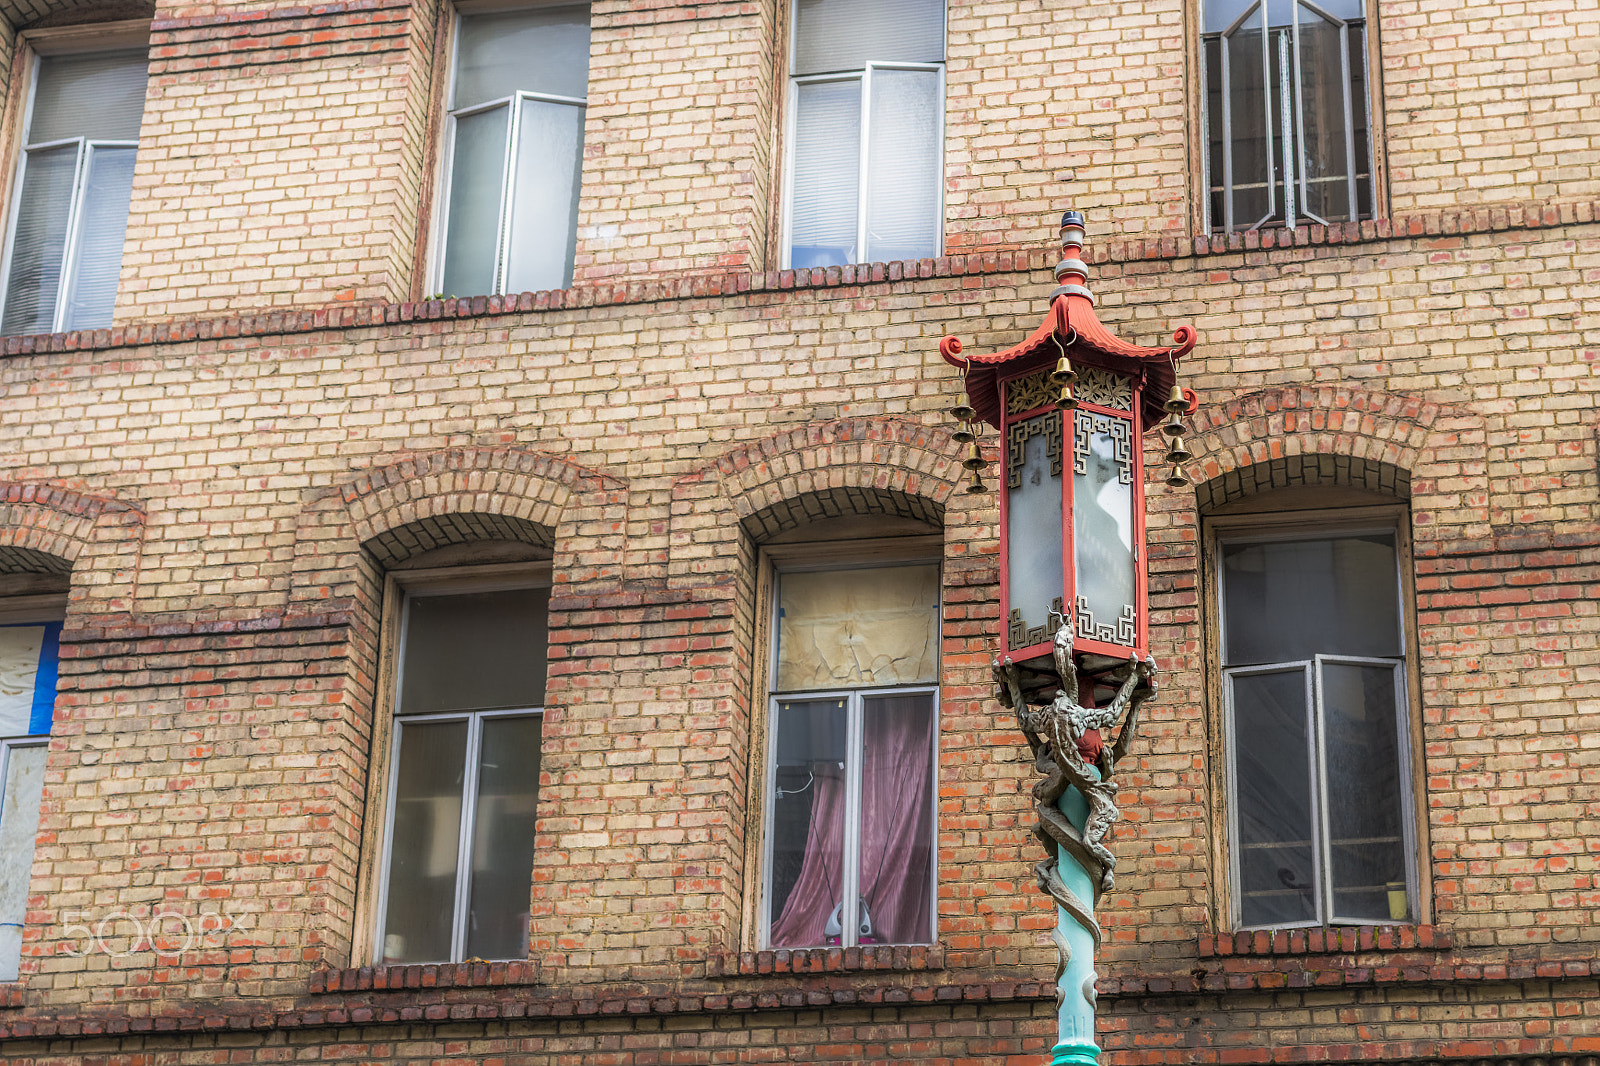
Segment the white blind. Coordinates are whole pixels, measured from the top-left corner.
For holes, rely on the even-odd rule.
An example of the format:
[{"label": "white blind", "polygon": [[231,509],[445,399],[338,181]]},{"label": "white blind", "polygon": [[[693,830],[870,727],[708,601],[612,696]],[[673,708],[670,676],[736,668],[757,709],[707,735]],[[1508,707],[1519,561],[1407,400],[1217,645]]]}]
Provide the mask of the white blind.
[{"label": "white blind", "polygon": [[80,150],[77,144],[24,153],[21,193],[17,205],[4,316],[0,320],[0,334],[13,335],[52,332]]},{"label": "white blind", "polygon": [[944,112],[938,72],[877,69],[872,73],[867,182],[867,234],[866,261],[879,262],[935,257],[939,251],[941,161],[938,147]]},{"label": "white blind", "polygon": [[862,69],[867,62],[943,62],[944,56],[945,0],[797,0],[796,11],[794,74],[798,75]]},{"label": "white blind", "polygon": [[137,141],[139,133],[147,85],[147,55],[143,49],[89,54],[41,57],[27,143],[40,144],[76,136],[100,140]]},{"label": "white blind", "polygon": [[793,268],[839,265],[856,262],[860,166],[860,79],[799,84],[795,120],[792,197],[790,223],[790,258]]},{"label": "white blind", "polygon": [[508,255],[504,291],[511,292],[565,288],[571,281],[582,157],[581,149],[585,109],[579,106],[527,99],[521,103],[521,119],[512,198]]},{"label": "white blind", "polygon": [[452,169],[449,194],[445,255],[440,284],[446,297],[461,297],[494,293],[497,270],[502,197],[511,110],[508,105],[455,118]]},{"label": "white blind", "polygon": [[117,291],[131,196],[136,150],[131,148],[95,148],[90,150],[73,277],[67,293],[68,306],[63,324],[65,330],[100,328],[110,323]]},{"label": "white blind", "polygon": [[509,96],[520,90],[582,99],[586,97],[590,42],[590,19],[587,5],[553,8],[539,8],[461,16],[452,106],[454,110]]}]

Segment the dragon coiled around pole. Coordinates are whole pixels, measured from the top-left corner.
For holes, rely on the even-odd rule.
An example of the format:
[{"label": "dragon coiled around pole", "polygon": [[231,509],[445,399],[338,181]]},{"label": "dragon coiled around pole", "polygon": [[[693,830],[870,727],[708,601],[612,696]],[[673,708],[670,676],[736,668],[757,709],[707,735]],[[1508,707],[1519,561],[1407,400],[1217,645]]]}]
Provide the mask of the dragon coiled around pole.
[{"label": "dragon coiled around pole", "polygon": [[[1153,659],[1130,659],[1114,699],[1104,708],[1084,707],[1078,703],[1079,687],[1070,624],[1059,615],[1051,615],[1056,628],[1053,651],[1057,672],[1065,685],[1049,703],[1034,708],[1023,697],[1020,669],[1008,659],[995,666],[999,702],[1017,713],[1021,729],[1033,752],[1036,770],[1044,776],[1032,789],[1039,821],[1033,832],[1046,850],[1046,857],[1034,867],[1039,888],[1091,935],[1097,951],[1103,935],[1093,913],[1093,900],[1084,901],[1065,884],[1059,873],[1059,855],[1064,849],[1098,882],[1101,893],[1114,887],[1115,856],[1101,843],[1120,814],[1114,801],[1118,786],[1111,778],[1134,733],[1139,706],[1155,694]],[[1076,788],[1088,804],[1088,817],[1081,833],[1057,806],[1069,786]],[[1101,746],[1095,765],[1086,760],[1079,746],[1089,729],[1104,733],[1121,721],[1121,727],[1113,743]],[[1058,1006],[1063,994],[1059,984],[1071,958],[1070,948],[1058,926],[1051,934],[1059,952],[1057,983]]]}]

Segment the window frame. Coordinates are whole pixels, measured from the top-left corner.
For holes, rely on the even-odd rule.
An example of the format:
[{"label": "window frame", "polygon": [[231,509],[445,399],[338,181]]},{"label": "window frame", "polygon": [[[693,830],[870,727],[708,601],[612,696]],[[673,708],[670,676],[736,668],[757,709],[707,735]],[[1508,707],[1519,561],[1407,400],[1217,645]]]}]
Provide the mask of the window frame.
[{"label": "window frame", "polygon": [[[799,87],[808,83],[857,81],[861,84],[858,159],[856,244],[860,257],[867,252],[867,223],[868,147],[870,134],[871,74],[873,70],[937,71],[940,112],[934,148],[938,164],[935,183],[936,243],[932,259],[945,255],[946,192],[947,174],[945,155],[948,119],[947,75],[949,38],[949,0],[943,1],[942,50],[946,58],[938,63],[899,61],[867,61],[862,67],[801,75],[795,75],[799,0],[790,0],[788,7],[787,43],[783,51],[787,84],[784,91],[781,200],[779,235],[779,269],[792,270],[792,225],[794,198],[793,190]],[[858,257],[851,266],[875,261]]]},{"label": "window frame", "polygon": [[[1239,932],[1270,929],[1333,928],[1380,924],[1429,924],[1432,919],[1432,880],[1427,848],[1427,794],[1416,632],[1414,569],[1409,510],[1405,503],[1375,503],[1368,500],[1347,506],[1277,510],[1235,510],[1203,516],[1201,573],[1205,584],[1206,684],[1209,747],[1217,756],[1211,763],[1212,869],[1221,874],[1210,878],[1215,928]],[[1394,536],[1401,653],[1393,659],[1316,653],[1309,658],[1282,663],[1224,666],[1223,651],[1225,605],[1221,546],[1227,544],[1321,539],[1375,533]],[[1325,749],[1318,706],[1317,675],[1322,662],[1381,663],[1397,669],[1396,709],[1402,829],[1411,920],[1375,923],[1368,919],[1339,920],[1334,914],[1326,874],[1327,852],[1331,845],[1322,816],[1327,807]],[[1230,675],[1279,672],[1298,666],[1307,672],[1308,728],[1314,731],[1308,754],[1313,781],[1316,870],[1320,921],[1244,925],[1239,887],[1238,813]],[[1273,491],[1246,506],[1272,507]]]},{"label": "window frame", "polygon": [[[591,36],[593,28],[593,3],[588,0],[536,0],[526,3],[509,3],[498,0],[457,0],[450,9],[438,97],[438,162],[432,197],[432,234],[429,240],[425,276],[427,293],[442,293],[448,239],[450,194],[456,145],[456,122],[460,118],[501,107],[508,107],[506,159],[502,172],[492,293],[444,293],[445,297],[505,296],[511,234],[509,197],[514,184],[521,123],[521,100],[531,100],[579,107],[585,115],[579,127],[583,135],[579,145],[579,197],[581,203],[583,146],[587,141],[588,95],[581,99],[520,89],[511,95],[459,108],[454,106],[455,83],[458,66],[461,17],[548,8],[583,7],[590,11]],[[577,235],[575,231],[573,253],[577,254]],[[569,274],[575,267],[568,263]]]},{"label": "window frame", "polygon": [[[751,750],[762,754],[759,766],[751,768],[752,828],[761,833],[761,860],[747,877],[746,933],[758,950],[770,950],[777,703],[781,700],[843,698],[848,701],[848,750],[857,750],[862,736],[862,705],[867,698],[892,694],[932,694],[934,715],[929,794],[933,830],[930,842],[930,915],[932,920],[928,945],[939,943],[938,889],[940,881],[938,804],[941,737],[942,737],[943,610],[945,603],[942,534],[913,534],[831,542],[774,543],[761,547],[757,613],[758,692],[765,693],[766,716]],[[777,690],[779,582],[782,574],[929,565],[939,568],[938,600],[936,605],[939,629],[937,681],[900,686],[831,687],[817,690]],[[858,893],[846,893],[841,948],[856,945],[859,883],[850,881],[858,873],[860,774],[859,758],[848,772],[845,834],[845,861],[840,884],[857,883]]]},{"label": "window frame", "polygon": [[0,316],[4,313],[10,294],[10,267],[24,181],[27,153],[79,143],[79,152],[51,332],[64,332],[78,249],[77,245],[84,203],[82,185],[94,147],[138,150],[139,140],[90,142],[87,137],[69,138],[29,146],[25,138],[32,121],[41,58],[129,50],[144,47],[147,55],[147,97],[148,101],[148,56],[152,19],[135,19],[76,26],[24,30],[18,33],[7,102],[7,120],[0,152],[3,168],[0,197],[6,212],[0,247]]},{"label": "window frame", "polygon": [[[548,701],[548,664],[545,705],[538,708],[498,708],[475,711],[448,711],[401,715],[396,712],[403,672],[403,655],[408,599],[414,595],[447,595],[531,588],[553,588],[552,566],[548,561],[391,570],[384,575],[376,693],[368,771],[366,812],[360,865],[357,872],[358,896],[351,955],[369,965],[384,965],[382,948],[387,916],[388,882],[392,849],[390,845],[396,796],[395,780],[399,762],[402,721],[538,716],[542,724]],[[452,918],[452,955],[460,948],[460,911],[468,895],[459,881],[461,865],[470,862],[470,849],[463,847],[458,853],[456,900]],[[464,787],[462,841],[465,845],[473,819],[465,816],[467,801]],[[469,737],[481,731],[481,721],[469,727]],[[437,960],[445,966],[462,960]]]},{"label": "window frame", "polygon": [[[1271,219],[1276,209],[1258,223],[1227,225],[1226,216],[1232,210],[1231,199],[1224,193],[1224,220],[1211,218],[1211,186],[1208,102],[1209,90],[1204,53],[1205,49],[1204,6],[1207,0],[1193,0],[1188,9],[1191,30],[1188,35],[1189,69],[1195,74],[1190,83],[1197,87],[1190,99],[1190,123],[1196,135],[1190,138],[1191,173],[1199,178],[1194,182],[1193,207],[1199,235],[1222,235],[1291,227]],[[1389,208],[1381,55],[1379,45],[1379,20],[1375,0],[1361,0],[1363,15],[1364,103],[1352,102],[1347,117],[1353,119],[1356,107],[1364,106],[1367,128],[1371,213],[1368,218],[1355,215],[1334,225],[1388,218]],[[1294,227],[1327,224],[1308,214],[1295,217]],[[1348,47],[1342,55],[1346,86],[1349,82]],[[1296,111],[1296,135],[1303,137],[1301,111]],[[1347,124],[1347,151],[1354,133]],[[1241,15],[1229,29],[1235,29],[1248,15]],[[1281,181],[1269,182],[1269,191],[1281,185]],[[1316,0],[1305,0],[1314,7],[1322,7]],[[1226,124],[1222,139],[1229,139]],[[1295,27],[1298,34],[1298,10]]]}]

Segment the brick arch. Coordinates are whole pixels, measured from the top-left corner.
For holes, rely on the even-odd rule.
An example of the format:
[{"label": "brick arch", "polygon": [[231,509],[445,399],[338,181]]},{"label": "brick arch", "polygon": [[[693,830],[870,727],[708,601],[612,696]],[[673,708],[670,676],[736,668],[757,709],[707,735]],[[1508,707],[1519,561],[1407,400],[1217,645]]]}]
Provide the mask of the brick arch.
[{"label": "brick arch", "polygon": [[573,496],[590,490],[620,488],[617,480],[554,456],[511,448],[469,448],[427,453],[369,471],[343,487],[342,496],[356,540],[388,563],[432,547],[478,539],[515,539],[551,548],[564,512]]},{"label": "brick arch", "polygon": [[852,515],[868,516],[875,515],[908,518],[935,527],[943,526],[945,509],[942,502],[886,488],[850,486],[828,489],[782,500],[742,520],[743,529],[760,542],[813,521]]},{"label": "brick arch", "polygon": [[17,482],[0,482],[0,573],[68,573],[94,539],[94,526],[103,514],[118,514],[139,524],[143,513],[124,502],[49,485]]},{"label": "brick arch", "polygon": [[745,444],[717,458],[686,482],[713,478],[741,524],[753,531],[765,529],[769,522],[801,521],[807,500],[817,506],[819,518],[831,507],[842,513],[874,513],[869,508],[886,506],[910,517],[942,516],[946,503],[962,476],[961,453],[946,430],[904,420],[859,418],[836,420],[799,427]]}]

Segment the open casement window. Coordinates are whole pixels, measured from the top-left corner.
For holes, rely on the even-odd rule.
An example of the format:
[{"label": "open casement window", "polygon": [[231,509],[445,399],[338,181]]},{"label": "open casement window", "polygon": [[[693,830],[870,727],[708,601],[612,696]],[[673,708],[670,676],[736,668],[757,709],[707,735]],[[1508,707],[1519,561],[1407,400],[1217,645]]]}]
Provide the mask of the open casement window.
[{"label": "open casement window", "polygon": [[446,125],[446,182],[442,199],[444,219],[434,273],[439,292],[458,297],[565,288],[571,284],[580,186],[590,44],[589,7],[584,5],[461,13],[458,17]]},{"label": "open casement window", "polygon": [[405,592],[394,702],[395,718],[385,827],[377,961],[388,964],[526,958],[540,763],[541,718],[546,676],[548,586],[532,587],[420,588]]},{"label": "open casement window", "polygon": [[4,309],[0,316],[0,333],[11,335],[103,328],[111,324],[122,260],[137,146],[147,87],[147,47],[76,54],[38,54],[33,62],[9,221],[4,267]]},{"label": "open casement window", "polygon": [[1201,0],[1201,50],[1207,227],[1227,231],[1316,223],[1323,224],[1373,217],[1373,150],[1368,87],[1365,0]]},{"label": "open casement window", "polygon": [[936,257],[941,253],[942,237],[945,0],[795,0],[788,129],[785,267],[803,268]]},{"label": "open casement window", "polygon": [[0,622],[0,982],[18,979],[29,884],[39,823],[43,781],[56,691],[60,621]]},{"label": "open casement window", "polygon": [[929,562],[848,569],[780,571],[776,577],[776,620],[767,781],[768,807],[764,943],[773,948],[931,943],[934,935],[934,827],[938,714],[939,568]]},{"label": "open casement window", "polygon": [[1399,541],[1394,528],[1219,537],[1217,551],[1223,694],[1226,711],[1234,920],[1240,929],[1416,922],[1418,893],[1411,779],[1411,737]]}]

